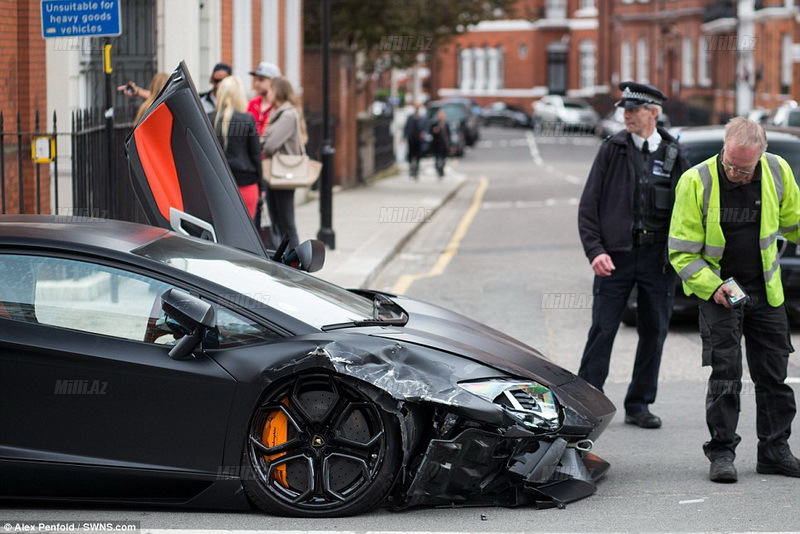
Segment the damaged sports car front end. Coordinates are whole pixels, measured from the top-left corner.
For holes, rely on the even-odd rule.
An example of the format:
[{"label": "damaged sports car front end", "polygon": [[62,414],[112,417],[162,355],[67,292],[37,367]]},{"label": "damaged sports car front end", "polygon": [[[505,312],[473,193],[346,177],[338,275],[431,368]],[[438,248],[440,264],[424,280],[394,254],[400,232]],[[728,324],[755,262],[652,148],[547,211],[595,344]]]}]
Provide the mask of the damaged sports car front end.
[{"label": "damaged sports car front end", "polygon": [[[614,415],[616,409],[604,395],[570,373],[549,362],[532,349],[488,327],[435,306],[399,296],[364,292],[365,297],[388,299],[407,319],[406,324],[381,328],[348,326],[345,338],[323,342],[310,353],[304,365],[329,367],[337,375],[366,384],[361,391],[396,421],[402,452],[392,475],[397,477],[388,495],[388,504],[397,510],[423,505],[468,505],[480,504],[547,507],[563,505],[595,493],[597,480],[605,474],[609,464],[590,452],[596,439]],[[291,420],[291,404],[304,401],[286,396],[268,401],[269,436],[278,432],[282,439],[270,441],[265,449],[263,424],[251,429],[250,456],[261,484],[292,505],[312,511],[328,504],[305,493],[314,484],[308,480],[315,450],[304,443],[301,430],[286,432],[286,427],[302,428],[303,422]],[[367,430],[360,442],[370,453],[390,462],[386,452],[377,452],[372,446],[395,435],[383,425],[380,432]],[[357,350],[346,340],[357,332],[369,335],[368,340],[360,340]],[[333,477],[324,461],[316,477]],[[279,450],[294,459],[285,461],[274,453]],[[364,460],[364,473],[377,467]],[[285,419],[278,426],[274,423],[278,411]],[[271,461],[282,469],[280,476],[275,474]],[[262,463],[257,459],[269,452],[269,461]],[[302,473],[298,476],[285,476],[292,469]],[[343,324],[331,332],[345,333]],[[321,486],[337,485],[330,480]]]}]

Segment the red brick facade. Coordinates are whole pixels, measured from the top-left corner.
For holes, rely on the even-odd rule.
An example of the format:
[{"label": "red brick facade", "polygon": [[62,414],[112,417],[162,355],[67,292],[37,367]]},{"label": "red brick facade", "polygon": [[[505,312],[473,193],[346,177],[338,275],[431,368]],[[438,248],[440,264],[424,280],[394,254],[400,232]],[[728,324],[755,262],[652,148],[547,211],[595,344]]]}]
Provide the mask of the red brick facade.
[{"label": "red brick facade", "polygon": [[[432,96],[469,96],[484,105],[497,99],[525,107],[553,88],[553,53],[561,49],[565,54],[566,93],[590,98],[600,111],[605,111],[619,95],[617,86],[624,78],[650,82],[664,90],[673,101],[689,108],[706,111],[710,122],[723,120],[736,112],[736,77],[749,79],[753,92],[753,107],[771,109],[787,99],[800,100],[800,70],[794,66],[794,50],[800,36],[800,10],[782,0],[758,0],[751,35],[737,35],[736,1],[713,0],[565,0],[559,14],[559,2],[544,0],[519,0],[504,26],[500,22],[482,23],[438,51],[431,62]],[[461,83],[463,75],[460,58],[463,50],[482,51],[493,49],[503,50],[502,89],[476,90]],[[580,49],[594,43],[595,82],[587,83],[587,54]],[[753,57],[753,72],[737,72],[737,57],[749,51]]]},{"label": "red brick facade", "polygon": [[[31,157],[31,134],[36,128],[36,112],[40,113],[40,130],[48,130],[48,120],[46,98],[45,39],[41,36],[40,2],[36,0],[0,0],[0,53],[3,74],[0,78],[0,110],[3,114],[3,132],[23,132],[21,150],[17,150],[17,136],[5,136],[3,140],[4,164],[2,171],[4,198],[1,213],[35,213],[41,205],[41,212],[48,213],[50,209],[49,165],[39,165],[39,195],[37,199],[36,169]],[[20,161],[22,166],[23,187],[20,191]],[[20,211],[20,192],[22,193],[23,205]],[[16,119],[19,112],[19,125]]]}]

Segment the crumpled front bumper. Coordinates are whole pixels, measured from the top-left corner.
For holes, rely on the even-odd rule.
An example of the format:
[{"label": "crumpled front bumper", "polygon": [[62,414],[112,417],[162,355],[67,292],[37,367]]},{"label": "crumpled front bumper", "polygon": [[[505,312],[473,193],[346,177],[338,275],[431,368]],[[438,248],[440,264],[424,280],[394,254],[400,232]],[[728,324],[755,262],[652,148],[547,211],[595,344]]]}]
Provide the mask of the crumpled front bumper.
[{"label": "crumpled front bumper", "polygon": [[561,437],[543,438],[509,434],[503,435],[471,427],[449,440],[437,439],[431,440],[410,482],[402,493],[393,495],[392,502],[396,509],[403,509],[419,505],[450,505],[485,504],[509,506],[534,505],[540,508],[559,506],[587,497],[596,491],[596,482],[608,471],[609,463]]}]

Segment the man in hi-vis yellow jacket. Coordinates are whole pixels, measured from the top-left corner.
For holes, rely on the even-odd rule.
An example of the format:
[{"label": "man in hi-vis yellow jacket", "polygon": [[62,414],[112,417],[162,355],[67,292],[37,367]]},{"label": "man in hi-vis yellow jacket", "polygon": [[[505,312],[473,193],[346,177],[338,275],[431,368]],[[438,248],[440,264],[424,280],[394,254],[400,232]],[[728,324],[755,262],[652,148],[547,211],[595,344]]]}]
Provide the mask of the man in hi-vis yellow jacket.
[{"label": "man in hi-vis yellow jacket", "polygon": [[[737,432],[742,372],[741,338],[744,334],[748,365],[755,388],[758,440],[757,473],[800,477],[800,464],[789,448],[788,441],[796,409],[793,391],[785,382],[791,344],[776,242],[779,233],[796,242],[800,236],[800,194],[791,169],[784,159],[766,152],[767,140],[763,126],[738,116],[726,125],[723,151],[685,172],[678,183],[668,239],[670,261],[682,280],[685,292],[699,297],[700,330],[702,342],[702,363],[712,367],[706,398],[706,419],[711,438],[702,446],[711,463],[709,476],[713,482],[736,482],[735,449],[741,439]],[[737,300],[736,287],[723,282],[733,278],[747,296]]]}]

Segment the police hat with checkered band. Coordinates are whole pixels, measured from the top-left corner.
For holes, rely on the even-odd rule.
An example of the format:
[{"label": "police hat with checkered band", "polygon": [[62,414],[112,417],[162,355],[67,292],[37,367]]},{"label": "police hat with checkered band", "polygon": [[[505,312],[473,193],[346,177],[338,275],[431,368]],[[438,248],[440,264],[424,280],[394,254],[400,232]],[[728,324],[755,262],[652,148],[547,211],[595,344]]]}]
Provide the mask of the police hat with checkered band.
[{"label": "police hat with checkered band", "polygon": [[662,105],[667,98],[664,93],[652,85],[633,82],[624,82],[618,85],[622,93],[621,99],[615,103],[615,107],[621,107],[625,109],[634,109],[644,105]]}]

